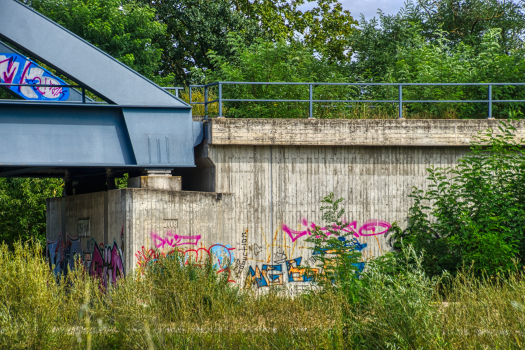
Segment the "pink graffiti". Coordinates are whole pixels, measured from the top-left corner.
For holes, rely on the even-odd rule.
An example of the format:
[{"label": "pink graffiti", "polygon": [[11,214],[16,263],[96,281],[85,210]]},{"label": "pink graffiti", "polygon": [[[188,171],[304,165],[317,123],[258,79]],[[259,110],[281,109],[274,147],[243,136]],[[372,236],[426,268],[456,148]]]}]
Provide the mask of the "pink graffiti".
[{"label": "pink graffiti", "polygon": [[170,231],[169,230],[164,238],[155,233],[156,232],[151,233],[151,237],[156,247],[162,249],[167,245],[169,247],[173,247],[185,245],[197,245],[197,244],[201,238],[201,235],[197,235],[193,236],[189,235],[188,236],[178,235]]},{"label": "pink graffiti", "polygon": [[[364,223],[359,230],[359,235],[362,236],[373,236],[385,234],[391,228],[391,224],[385,221],[379,220],[371,220]],[[375,231],[379,228],[381,228],[384,230],[377,232]],[[371,233],[363,233],[363,231],[371,231]]]},{"label": "pink graffiti", "polygon": [[[17,73],[19,64],[16,62],[14,62],[13,58],[6,58],[8,59],[0,60],[0,82],[10,83],[12,83],[16,74]],[[7,57],[5,56],[0,56],[0,59]]]},{"label": "pink graffiti", "polygon": [[122,254],[115,241],[112,246],[107,245],[100,248],[95,244],[91,259],[91,263],[89,269],[90,276],[95,276],[99,278],[103,287],[107,288],[109,282],[115,284],[119,278],[124,277],[124,265],[122,259]]},{"label": "pink graffiti", "polygon": [[[331,235],[333,231],[340,231],[352,234],[356,237],[373,236],[385,234],[391,228],[391,224],[385,221],[373,219],[366,222],[357,230],[357,221],[349,222],[343,219],[343,224],[340,226],[334,224],[330,227],[319,227],[320,231],[327,235]],[[308,235],[312,235],[317,225],[313,222],[309,224],[307,220],[303,218],[302,222],[302,226],[306,226],[306,230],[293,230],[283,223],[282,227],[283,231],[287,233],[294,243],[299,238]]]},{"label": "pink graffiti", "polygon": [[159,252],[152,249],[147,249],[143,246],[141,251],[139,251],[134,255],[136,256],[140,267],[145,267],[149,264],[157,261],[161,255],[165,257],[175,253],[181,254],[182,262],[184,265],[193,264],[196,266],[203,267],[207,259],[210,259],[213,267],[217,269],[217,274],[224,272],[228,272],[228,282],[236,282],[231,277],[231,272],[230,267],[233,263],[234,257],[231,251],[236,250],[228,245],[219,244],[215,244],[207,248],[203,247],[195,249],[190,248],[186,250],[174,249],[166,253]]}]

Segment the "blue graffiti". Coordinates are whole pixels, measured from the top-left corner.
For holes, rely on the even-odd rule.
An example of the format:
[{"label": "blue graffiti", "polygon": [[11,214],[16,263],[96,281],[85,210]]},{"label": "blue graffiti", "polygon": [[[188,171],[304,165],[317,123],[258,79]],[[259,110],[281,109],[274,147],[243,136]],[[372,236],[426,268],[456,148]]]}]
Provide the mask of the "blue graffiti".
[{"label": "blue graffiti", "polygon": [[[360,243],[356,238],[352,238],[352,239],[347,241],[345,237],[338,237],[338,241],[345,242],[343,247],[347,248],[352,251],[361,251],[367,247],[367,243]],[[316,248],[313,253],[312,255],[319,255],[322,253],[326,253],[326,252],[331,250],[330,246],[325,248]],[[365,266],[365,262],[361,262],[357,263],[352,263],[352,265],[356,267],[358,270],[356,273],[358,274],[362,272]]]},{"label": "blue graffiti", "polygon": [[0,83],[52,85],[57,86],[40,87],[42,86],[10,86],[9,89],[19,96],[27,100],[56,101],[66,101],[69,97],[69,89],[60,85],[68,85],[64,81],[57,77],[47,70],[41,67],[31,60],[20,55],[11,53],[0,53]]},{"label": "blue graffiti", "polygon": [[[282,285],[283,281],[282,266],[280,265],[272,265],[264,264],[261,271],[258,266],[255,266],[255,271],[250,265],[249,269],[249,273],[252,282],[256,284],[258,288],[262,287],[266,287],[272,285]],[[270,273],[274,271],[281,273]]]}]

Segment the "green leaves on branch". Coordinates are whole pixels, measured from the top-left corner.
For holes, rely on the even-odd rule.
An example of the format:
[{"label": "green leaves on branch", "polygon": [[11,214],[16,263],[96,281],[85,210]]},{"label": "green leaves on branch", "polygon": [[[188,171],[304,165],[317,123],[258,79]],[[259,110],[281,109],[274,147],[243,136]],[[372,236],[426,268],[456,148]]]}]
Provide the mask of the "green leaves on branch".
[{"label": "green leaves on branch", "polygon": [[525,154],[514,134],[516,129],[510,124],[501,123],[501,127],[480,134],[472,143],[471,152],[462,158],[456,167],[449,168],[433,167],[429,169],[429,185],[426,191],[415,189],[411,196],[414,200],[414,204],[410,210],[408,230],[396,235],[398,239],[402,239],[405,245],[412,244],[418,251],[425,250],[423,266],[430,275],[440,275],[444,269],[454,273],[464,265],[470,266],[478,274],[485,272],[491,275],[507,272],[524,265],[525,257]]},{"label": "green leaves on branch", "polygon": [[166,35],[166,25],[155,20],[155,11],[147,6],[141,6],[132,0],[32,0],[31,4],[34,9],[53,20],[138,72],[160,84],[172,84],[173,80],[172,76],[162,80],[159,75],[161,60],[162,50],[157,42],[158,38]]},{"label": "green leaves on branch", "polygon": [[6,244],[10,245],[18,239],[27,240],[32,238],[44,243],[46,235],[46,199],[62,195],[63,183],[61,179],[40,179],[6,178],[0,178],[0,242],[4,241]]}]

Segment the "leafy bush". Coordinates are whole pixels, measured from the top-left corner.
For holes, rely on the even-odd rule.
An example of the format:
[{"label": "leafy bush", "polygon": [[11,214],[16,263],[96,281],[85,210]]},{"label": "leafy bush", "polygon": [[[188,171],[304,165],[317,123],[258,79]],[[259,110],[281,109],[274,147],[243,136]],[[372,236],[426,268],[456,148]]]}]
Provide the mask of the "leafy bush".
[{"label": "leafy bush", "polygon": [[28,240],[32,238],[44,243],[46,232],[46,199],[62,195],[63,179],[40,179],[18,178],[0,178],[0,240],[10,245],[19,239]]},{"label": "leafy bush", "polygon": [[[411,34],[411,45],[407,47],[399,47],[395,58],[396,62],[388,71],[384,81],[393,82],[416,83],[520,83],[525,69],[524,51],[519,51],[504,53],[500,45],[501,37],[501,30],[496,28],[490,29],[482,36],[479,46],[475,48],[461,42],[454,46],[446,37],[447,33],[440,31],[436,31],[437,39],[430,43],[420,34],[421,28],[417,24],[408,29]],[[419,86],[403,87],[403,98],[407,100],[488,100],[488,86],[443,86],[439,87]],[[408,114],[425,114],[451,118],[478,118],[488,116],[487,103],[411,103],[406,106]],[[525,89],[520,86],[493,86],[492,100],[525,100]],[[494,103],[493,108],[493,117],[511,118],[523,115],[525,104],[521,103]]]},{"label": "leafy bush", "polygon": [[411,196],[415,201],[410,210],[408,229],[404,232],[398,231],[395,236],[398,240],[402,239],[405,245],[413,245],[416,250],[426,252],[421,266],[431,275],[440,275],[444,270],[456,273],[461,266],[472,264],[476,276],[486,271],[490,276],[515,270],[517,260],[522,267],[525,255],[525,155],[513,133],[516,129],[510,124],[502,123],[498,130],[491,129],[479,135],[472,142],[471,152],[462,158],[457,166],[452,168],[429,167],[429,190],[423,191],[415,188]]},{"label": "leafy bush", "polygon": [[317,277],[316,281],[323,290],[334,290],[342,293],[350,302],[356,302],[359,297],[359,266],[364,264],[361,257],[363,255],[355,248],[360,244],[353,238],[353,234],[343,231],[350,223],[341,219],[345,211],[343,208],[339,209],[339,204],[345,199],[341,198],[334,200],[334,194],[331,193],[320,202],[327,205],[321,208],[323,221],[327,223],[325,232],[317,225],[312,231],[312,236],[305,240],[314,244],[313,256],[320,265],[322,273]]},{"label": "leafy bush", "polygon": [[[226,58],[212,51],[208,55],[216,69],[207,75],[208,81],[275,82],[343,82],[347,81],[340,66],[329,62],[316,55],[313,50],[297,42],[288,43],[282,42],[269,42],[259,39],[249,46],[245,46],[237,35],[229,35],[230,45],[237,54],[233,57]],[[287,118],[308,117],[308,103],[302,102],[227,102],[229,117]],[[242,99],[309,100],[309,89],[307,85],[224,85],[223,90],[223,98]],[[314,87],[314,99],[331,100],[348,99],[349,94],[358,94],[358,89],[351,87],[318,86]],[[345,113],[345,106],[340,103],[324,103],[323,105],[315,104],[315,116],[319,118],[334,117]]]}]

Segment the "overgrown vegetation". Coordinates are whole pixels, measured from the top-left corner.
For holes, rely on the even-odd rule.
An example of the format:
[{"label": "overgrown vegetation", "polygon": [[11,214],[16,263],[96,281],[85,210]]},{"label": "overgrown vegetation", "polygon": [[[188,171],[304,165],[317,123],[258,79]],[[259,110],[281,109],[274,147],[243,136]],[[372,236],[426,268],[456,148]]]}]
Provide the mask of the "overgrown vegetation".
[{"label": "overgrown vegetation", "polygon": [[[337,0],[303,0],[285,1],[177,0],[161,1],[139,0],[21,0],[159,84],[183,86],[217,81],[302,82],[449,83],[521,82],[525,71],[525,3],[521,1],[491,0],[410,0],[396,15],[386,15],[379,10],[377,18],[356,20]],[[313,104],[315,118],[397,118],[397,103],[332,103],[331,100],[397,100],[397,87],[350,87],[316,86],[313,93],[315,99],[327,101]],[[225,102],[223,114],[229,117],[303,118],[308,115],[308,103]],[[413,103],[404,104],[405,118],[486,118],[488,113],[486,103]],[[488,87],[471,86],[404,87],[404,100],[486,100]],[[224,90],[224,99],[283,99],[306,100],[309,94],[308,86],[227,86]],[[498,118],[522,117],[525,103],[493,103],[493,115]],[[495,87],[492,96],[494,100],[525,100],[525,87]],[[209,112],[210,116],[217,115],[217,104]],[[311,9],[305,11],[301,6],[311,2]]]},{"label": "overgrown vegetation", "polygon": [[433,167],[429,169],[429,183],[427,191],[415,188],[411,196],[414,200],[414,205],[410,208],[408,228],[403,232],[396,228],[397,249],[402,242],[406,245],[413,245],[416,250],[427,252],[422,262],[423,269],[430,275],[440,275],[444,270],[455,274],[463,266],[472,265],[472,272],[478,276],[485,273],[491,276],[508,273],[524,267],[525,249],[525,155],[520,144],[524,141],[516,139],[515,130],[512,124],[502,122],[498,128],[488,130],[478,135],[472,142],[471,152],[460,159],[458,166],[451,168]]},{"label": "overgrown vegetation", "polygon": [[[160,258],[155,265],[150,265],[143,274],[131,273],[106,290],[101,289],[99,281],[85,274],[81,266],[58,281],[40,253],[41,244],[16,243],[13,251],[2,245],[0,251],[0,348],[11,349],[178,349],[182,348],[251,349],[387,349],[394,348],[457,349],[490,348],[520,349],[525,339],[525,283],[521,272],[489,278],[477,278],[468,270],[460,270],[456,276],[427,277],[422,267],[422,256],[407,248],[404,256],[389,256],[377,262],[371,261],[359,280],[355,279],[355,272],[348,270],[348,275],[340,275],[335,283],[325,285],[323,289],[292,297],[273,287],[263,294],[226,283],[226,277],[214,270],[209,261],[203,265],[181,263],[183,258],[175,254]],[[352,298],[339,285],[339,281],[359,281],[355,286],[356,293]],[[392,269],[385,271],[385,261]]]}]

